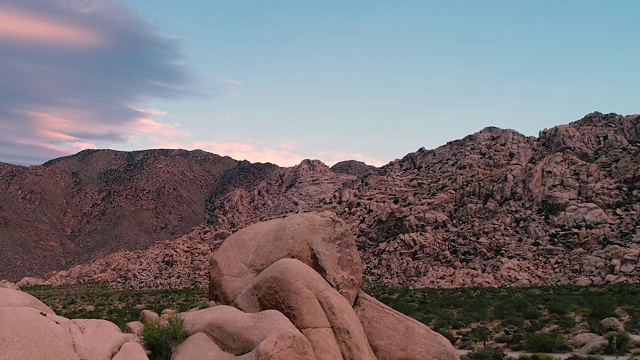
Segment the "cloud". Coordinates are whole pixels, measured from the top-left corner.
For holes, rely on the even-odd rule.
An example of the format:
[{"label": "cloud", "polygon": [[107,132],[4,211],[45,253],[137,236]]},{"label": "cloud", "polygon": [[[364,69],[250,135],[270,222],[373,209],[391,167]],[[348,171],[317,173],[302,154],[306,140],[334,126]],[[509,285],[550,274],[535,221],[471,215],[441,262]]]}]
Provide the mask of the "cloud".
[{"label": "cloud", "polygon": [[293,166],[299,164],[305,157],[297,153],[290,147],[284,147],[280,146],[276,147],[261,145],[257,145],[246,143],[208,141],[210,142],[195,142],[188,148],[195,149],[199,149],[221,155],[225,155],[238,160],[247,160],[251,162],[260,162],[264,163],[268,162],[276,164],[280,166]]},{"label": "cloud", "polygon": [[224,156],[228,156],[237,160],[246,160],[253,163],[260,162],[264,163],[269,162],[284,167],[295,166],[305,159],[319,159],[329,166],[331,166],[338,162],[346,160],[355,160],[362,161],[370,165],[379,166],[385,165],[387,162],[358,153],[327,151],[322,151],[310,154],[302,154],[298,152],[297,145],[292,141],[283,142],[275,146],[255,143],[245,142],[201,141],[189,143],[169,142],[160,139],[154,143],[154,147],[161,148],[178,148],[190,150],[199,149]]},{"label": "cloud", "polygon": [[243,83],[238,80],[230,79],[220,79],[219,81],[226,84],[238,86],[243,86]]},{"label": "cloud", "polygon": [[87,147],[110,147],[114,144],[133,141],[140,133],[161,137],[167,141],[174,137],[186,136],[187,132],[175,124],[165,124],[155,118],[167,115],[161,110],[144,110],[149,100],[156,98],[172,99],[202,95],[190,89],[196,88],[195,79],[190,68],[182,64],[182,54],[178,42],[160,35],[149,25],[116,0],[3,0],[0,9],[0,161],[31,164],[70,154]]}]

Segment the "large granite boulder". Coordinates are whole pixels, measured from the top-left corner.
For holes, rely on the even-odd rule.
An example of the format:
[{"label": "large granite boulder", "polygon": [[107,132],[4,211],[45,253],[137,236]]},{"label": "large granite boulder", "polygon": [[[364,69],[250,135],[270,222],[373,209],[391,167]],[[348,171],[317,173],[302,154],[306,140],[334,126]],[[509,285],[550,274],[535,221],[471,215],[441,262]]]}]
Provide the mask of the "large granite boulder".
[{"label": "large granite boulder", "polygon": [[298,260],[285,258],[277,261],[259,274],[245,290],[236,298],[234,305],[247,312],[255,312],[267,309],[275,309],[287,316],[291,321],[308,339],[314,351],[316,359],[376,359],[370,347],[364,330],[349,302],[334,289],[312,268]]},{"label": "large granite boulder", "polygon": [[45,313],[54,314],[54,311],[45,304],[33,296],[18,290],[16,290],[9,288],[0,288],[0,308],[7,307],[24,307],[36,309]]},{"label": "large granite boulder", "polygon": [[259,273],[278,260],[285,258],[295,258],[308,265],[323,276],[325,280],[352,304],[358,292],[362,280],[363,266],[357,251],[354,237],[346,224],[333,213],[327,212],[316,214],[299,214],[255,224],[232,234],[211,257],[210,286],[210,299],[229,304],[244,290]]},{"label": "large granite boulder", "polygon": [[131,334],[123,334],[117,326],[109,321],[96,319],[77,319],[71,320],[57,315],[46,305],[31,295],[16,290],[5,288],[0,288],[0,360],[35,360],[44,359],[78,360],[82,359],[101,360],[112,360],[116,354],[117,359],[130,359],[140,360],[147,359],[146,355],[139,345],[124,345],[137,340],[136,336]]},{"label": "large granite boulder", "polygon": [[[320,214],[299,214],[250,226],[229,237],[211,259],[210,299],[234,306],[248,313],[259,313],[271,309],[285,315],[306,339],[312,350],[311,359],[415,359],[455,360],[459,358],[450,342],[424,325],[389,308],[359,290],[362,278],[362,267],[354,239],[346,225],[332,213],[325,212]],[[192,341],[205,348],[212,349],[216,346],[224,350],[235,347],[224,343],[224,338],[210,336],[214,344],[201,337]],[[185,318],[196,318],[205,325],[204,319],[187,313]],[[229,331],[227,323],[219,323],[215,328],[225,327],[225,334]]]},{"label": "large granite boulder", "polygon": [[73,339],[65,328],[51,319],[48,314],[32,308],[0,307],[0,360],[47,360],[51,359],[66,360],[80,360],[79,356],[74,352]]},{"label": "large granite boulder", "polygon": [[[176,350],[175,359],[191,359],[192,354],[197,353],[197,349],[206,353],[210,353],[210,358],[217,356],[223,359],[242,355],[244,359],[270,359],[274,360],[299,359],[315,359],[310,343],[298,329],[281,313],[273,310],[263,311],[253,314],[247,314],[233,307],[223,305],[219,305],[206,309],[188,312],[181,314],[188,332],[192,335],[180,346]],[[210,341],[204,338],[201,334],[205,334]]]}]

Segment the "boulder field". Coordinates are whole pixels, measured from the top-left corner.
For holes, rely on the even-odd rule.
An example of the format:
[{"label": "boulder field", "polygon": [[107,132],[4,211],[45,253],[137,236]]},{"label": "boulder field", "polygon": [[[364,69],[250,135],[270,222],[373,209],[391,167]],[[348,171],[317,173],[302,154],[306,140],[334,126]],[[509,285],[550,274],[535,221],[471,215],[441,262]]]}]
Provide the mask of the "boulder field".
[{"label": "boulder field", "polygon": [[[422,359],[447,360],[460,358],[449,341],[423,324],[393,310],[360,290],[363,269],[354,238],[348,226],[332,212],[293,215],[256,224],[241,230],[229,237],[211,256],[210,287],[210,307],[177,314],[183,321],[189,338],[173,347],[172,360],[222,359]],[[145,325],[151,322],[165,322],[174,312],[167,310],[161,315],[146,310],[141,313],[140,320],[127,324],[124,334],[115,324],[105,320],[87,319],[69,319],[57,316],[46,304],[6,283],[0,289],[0,360],[76,359],[135,360],[149,358],[138,336]]]}]

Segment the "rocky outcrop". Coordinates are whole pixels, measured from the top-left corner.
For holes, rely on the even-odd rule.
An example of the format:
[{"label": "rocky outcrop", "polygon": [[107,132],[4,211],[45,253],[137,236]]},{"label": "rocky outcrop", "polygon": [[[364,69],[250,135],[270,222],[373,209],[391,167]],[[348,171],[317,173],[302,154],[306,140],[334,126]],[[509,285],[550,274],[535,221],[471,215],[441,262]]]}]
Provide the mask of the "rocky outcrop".
[{"label": "rocky outcrop", "polygon": [[355,240],[349,228],[332,213],[301,214],[259,223],[241,230],[229,237],[219,249],[212,254],[210,277],[210,299],[231,304],[240,294],[262,272],[278,260],[286,258],[297,259],[310,266],[314,270],[321,273],[331,286],[339,291],[352,305],[361,284],[363,267],[355,245]]},{"label": "rocky outcrop", "polygon": [[200,359],[206,353],[210,359],[215,356],[231,359],[241,355],[243,359],[315,359],[309,341],[292,324],[282,313],[275,311],[264,311],[253,314],[248,314],[229,306],[219,305],[207,309],[189,312],[181,314],[187,330],[191,335],[174,353],[174,359]]},{"label": "rocky outcrop", "polygon": [[[392,285],[401,284],[415,287],[514,286],[569,284],[582,285],[640,281],[640,141],[640,121],[638,116],[593,113],[576,122],[541,131],[538,137],[528,137],[514,131],[490,127],[432,150],[421,149],[378,169],[367,171],[359,164],[348,162],[329,168],[315,160],[307,160],[292,168],[242,162],[225,172],[204,202],[206,223],[215,239],[220,240],[252,224],[294,213],[330,210],[351,227],[365,268],[365,277]],[[136,286],[175,286],[166,284],[187,284],[166,274],[182,269],[159,266],[155,261],[132,269],[118,267],[111,273],[105,263],[95,263],[103,269],[96,273],[110,273],[108,282],[119,277]],[[85,281],[85,271],[92,273],[96,270],[80,267],[62,277],[64,282]],[[8,166],[2,170],[18,179],[23,168]],[[198,274],[207,273],[207,265],[199,261]],[[152,278],[166,276],[171,280],[159,282]],[[198,283],[206,285],[206,277],[198,277]],[[12,208],[11,202],[0,202],[5,208]],[[133,257],[127,257],[127,263],[136,262]],[[136,252],[141,259],[148,255]]]},{"label": "rocky outcrop", "polygon": [[[359,290],[362,273],[362,268],[355,246],[355,241],[345,224],[332,213],[300,214],[256,224],[239,231],[228,238],[218,251],[214,252],[211,259],[210,299],[234,306],[249,313],[256,313],[267,310],[276,310],[285,315],[307,340],[316,359],[386,359],[407,358],[402,354],[412,354],[410,358],[458,359],[457,355],[449,341],[417,321],[412,320],[381,304]],[[388,338],[398,339],[405,337],[402,343],[389,343]]]},{"label": "rocky outcrop", "polygon": [[222,244],[223,240],[217,233],[208,227],[198,226],[188,234],[178,239],[158,242],[145,251],[119,251],[87,264],[75,266],[70,269],[51,273],[46,279],[31,277],[24,278],[19,282],[20,286],[39,285],[55,285],[86,283],[106,283],[111,287],[121,289],[177,289],[191,287],[199,287],[204,288],[208,286],[209,278],[208,274],[209,258],[212,249],[216,249]]},{"label": "rocky outcrop", "polygon": [[38,300],[29,295],[16,290],[0,288],[0,350],[0,360],[40,360],[57,359],[68,360],[93,359],[97,360],[128,359],[148,359],[141,346],[136,341],[135,335],[123,334],[115,324],[104,320],[92,319],[80,319],[70,320],[56,315],[45,305]]},{"label": "rocky outcrop", "polygon": [[35,297],[31,295],[18,290],[7,288],[0,288],[0,308],[20,308],[25,307],[34,309],[42,312],[46,314],[50,314],[55,315],[54,311]]}]

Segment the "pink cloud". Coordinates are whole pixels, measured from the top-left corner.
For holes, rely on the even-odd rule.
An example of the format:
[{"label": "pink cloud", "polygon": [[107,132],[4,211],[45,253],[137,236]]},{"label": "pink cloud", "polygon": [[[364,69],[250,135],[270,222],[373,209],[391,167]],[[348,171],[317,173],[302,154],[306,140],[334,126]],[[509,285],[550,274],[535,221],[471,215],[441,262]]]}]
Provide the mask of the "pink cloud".
[{"label": "pink cloud", "polygon": [[223,142],[212,141],[208,142],[196,142],[192,144],[191,149],[200,149],[221,155],[225,155],[240,160],[247,160],[253,162],[268,162],[276,164],[280,166],[293,166],[299,164],[305,157],[290,150],[280,147],[276,148],[268,146],[256,146],[251,144],[245,143]]},{"label": "pink cloud", "polygon": [[191,135],[189,131],[185,129],[181,129],[179,125],[173,124],[161,123],[152,119],[146,118],[140,118],[135,121],[129,126],[132,131],[139,133],[143,133],[147,134],[158,135],[168,138],[180,137],[187,136]]},{"label": "pink cloud", "polygon": [[17,9],[4,5],[0,5],[0,38],[12,40],[22,41],[71,46],[100,46],[106,42],[106,38],[94,29],[79,26],[52,19],[47,19],[42,16]]}]

